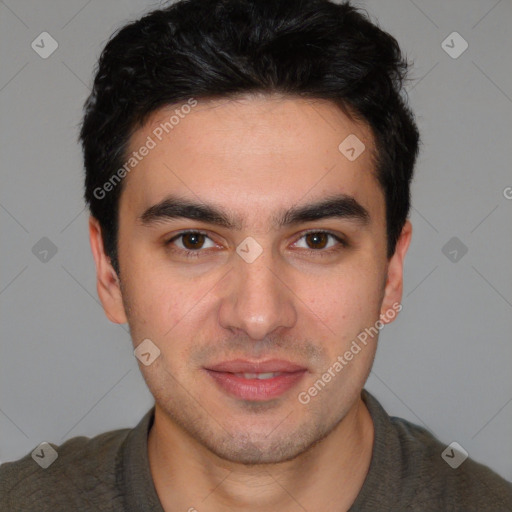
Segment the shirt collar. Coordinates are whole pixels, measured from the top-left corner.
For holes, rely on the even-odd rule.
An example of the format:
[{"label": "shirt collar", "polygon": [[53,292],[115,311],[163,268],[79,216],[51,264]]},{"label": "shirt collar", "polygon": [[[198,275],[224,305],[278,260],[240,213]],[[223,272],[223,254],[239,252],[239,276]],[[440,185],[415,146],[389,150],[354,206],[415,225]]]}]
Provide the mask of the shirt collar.
[{"label": "shirt collar", "polygon": [[164,512],[156,491],[151,474],[148,455],[148,436],[154,420],[155,407],[153,406],[145,415],[136,427],[130,431],[122,446],[118,459],[117,477],[119,486],[124,497],[124,507],[127,512]]}]

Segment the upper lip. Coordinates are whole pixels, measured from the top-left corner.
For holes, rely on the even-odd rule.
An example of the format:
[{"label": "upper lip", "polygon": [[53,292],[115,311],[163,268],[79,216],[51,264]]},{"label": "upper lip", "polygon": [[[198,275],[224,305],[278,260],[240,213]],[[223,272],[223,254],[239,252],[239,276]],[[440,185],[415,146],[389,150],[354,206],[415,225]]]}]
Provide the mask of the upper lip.
[{"label": "upper lip", "polygon": [[306,370],[305,367],[288,361],[275,359],[256,362],[247,361],[249,360],[235,359],[237,360],[225,361],[205,368],[208,370],[230,373],[277,373],[275,372],[289,373]]}]

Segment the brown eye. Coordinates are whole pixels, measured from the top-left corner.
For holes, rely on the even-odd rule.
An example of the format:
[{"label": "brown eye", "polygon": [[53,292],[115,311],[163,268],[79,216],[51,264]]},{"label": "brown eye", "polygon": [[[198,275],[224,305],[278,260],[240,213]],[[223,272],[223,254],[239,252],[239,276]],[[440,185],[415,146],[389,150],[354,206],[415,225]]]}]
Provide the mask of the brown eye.
[{"label": "brown eye", "polygon": [[208,249],[212,248],[216,245],[207,234],[197,231],[186,231],[180,233],[169,240],[164,244],[179,251],[190,254],[203,252],[202,249]]},{"label": "brown eye", "polygon": [[348,247],[348,243],[343,239],[333,233],[326,231],[310,231],[303,234],[297,242],[295,242],[294,246],[307,251],[311,254],[321,256],[325,255],[325,256],[334,254]]},{"label": "brown eye", "polygon": [[315,249],[324,249],[328,243],[329,237],[330,236],[328,233],[320,232],[312,232],[305,235],[306,242],[310,248]]},{"label": "brown eye", "polygon": [[181,235],[183,247],[188,250],[201,249],[205,241],[206,237],[203,233],[190,232],[192,233],[186,233]]}]

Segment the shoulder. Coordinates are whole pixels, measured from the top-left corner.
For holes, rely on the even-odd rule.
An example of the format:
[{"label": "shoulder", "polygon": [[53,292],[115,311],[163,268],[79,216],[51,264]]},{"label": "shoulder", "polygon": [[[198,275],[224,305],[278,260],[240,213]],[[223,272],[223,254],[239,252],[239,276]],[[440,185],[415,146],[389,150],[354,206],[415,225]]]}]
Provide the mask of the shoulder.
[{"label": "shoulder", "polygon": [[512,511],[512,484],[501,477],[488,467],[471,459],[471,455],[452,443],[444,443],[425,428],[401,418],[390,417],[375,397],[363,389],[362,397],[371,415],[374,425],[374,443],[369,472],[358,497],[350,511],[374,510],[399,512],[403,511],[414,512],[441,511],[450,512]]},{"label": "shoulder", "polygon": [[[95,510],[110,510],[102,504],[106,495],[115,496],[117,467],[119,450],[131,429],[122,429],[105,433],[92,438],[76,437],[67,441],[60,446],[50,443],[36,449],[34,459],[30,453],[17,461],[1,464],[0,469],[0,510],[37,510],[41,511],[52,510],[63,510],[71,504],[80,504],[80,509],[84,510],[87,503]],[[48,464],[56,454],[57,458]],[[37,455],[41,463],[35,461]]]},{"label": "shoulder", "polygon": [[409,469],[408,476],[410,488],[415,490],[411,498],[418,510],[426,510],[438,508],[445,510],[486,510],[501,511],[512,510],[512,484],[501,477],[488,467],[471,459],[464,448],[451,443],[444,444],[425,429],[400,418],[392,417],[391,422],[399,438],[405,468]]}]

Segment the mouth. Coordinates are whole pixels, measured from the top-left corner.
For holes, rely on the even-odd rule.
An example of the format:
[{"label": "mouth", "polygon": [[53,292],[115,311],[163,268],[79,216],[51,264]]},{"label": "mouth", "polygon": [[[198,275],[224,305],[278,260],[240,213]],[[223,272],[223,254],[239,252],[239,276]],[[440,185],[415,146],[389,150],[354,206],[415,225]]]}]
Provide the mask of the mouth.
[{"label": "mouth", "polygon": [[232,397],[252,401],[264,401],[279,397],[297,385],[307,372],[307,368],[287,361],[279,360],[269,360],[261,362],[253,362],[241,360],[235,360],[218,364],[204,369],[214,381],[220,390]]}]

